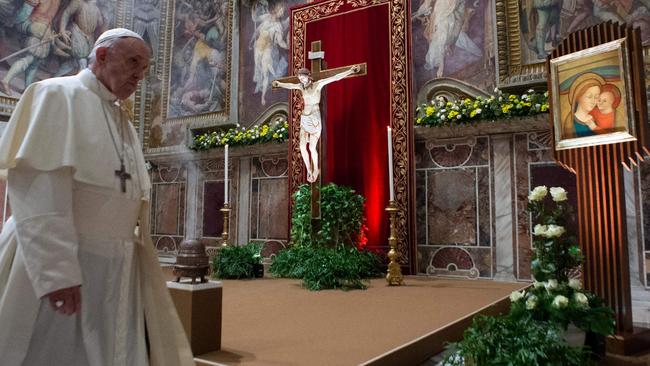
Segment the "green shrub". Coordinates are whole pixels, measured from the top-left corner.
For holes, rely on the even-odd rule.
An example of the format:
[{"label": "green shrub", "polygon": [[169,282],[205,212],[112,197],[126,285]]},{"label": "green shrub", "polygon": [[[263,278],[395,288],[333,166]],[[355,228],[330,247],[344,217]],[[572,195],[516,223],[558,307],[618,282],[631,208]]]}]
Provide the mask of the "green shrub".
[{"label": "green shrub", "polygon": [[220,279],[232,279],[255,278],[254,266],[262,263],[262,258],[260,254],[262,246],[261,243],[252,242],[242,246],[228,246],[221,249],[218,254],[214,257],[212,262],[213,276]]},{"label": "green shrub", "polygon": [[464,333],[464,339],[460,342],[452,344],[448,348],[453,352],[444,360],[443,365],[450,366],[472,365],[477,366],[538,366],[552,365],[573,366],[590,365],[589,353],[580,347],[570,347],[565,341],[559,328],[552,323],[540,322],[529,319],[515,319],[503,316],[491,317],[479,315],[475,317],[471,326]]},{"label": "green shrub", "polygon": [[378,256],[371,252],[363,250],[361,251],[351,245],[337,248],[321,247],[294,247],[281,251],[275,258],[269,269],[272,274],[277,277],[296,278],[302,278],[304,287],[310,290],[337,289],[365,289],[367,285],[367,278],[382,276],[381,262]]},{"label": "green shrub", "polygon": [[364,198],[349,187],[340,186],[330,183],[320,188],[321,194],[321,227],[312,239],[311,216],[311,189],[309,185],[301,185],[294,195],[295,202],[292,215],[291,241],[294,246],[327,246],[356,245],[358,241],[364,218]]}]

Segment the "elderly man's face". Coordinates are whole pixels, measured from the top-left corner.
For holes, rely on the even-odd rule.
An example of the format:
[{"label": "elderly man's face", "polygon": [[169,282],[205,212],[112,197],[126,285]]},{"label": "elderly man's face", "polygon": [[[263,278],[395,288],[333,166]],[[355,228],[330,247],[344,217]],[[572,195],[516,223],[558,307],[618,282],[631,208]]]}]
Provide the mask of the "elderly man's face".
[{"label": "elderly man's face", "polygon": [[106,49],[105,57],[101,59],[102,76],[101,80],[105,85],[114,95],[120,99],[126,99],[136,91],[139,82],[143,79],[148,68],[150,55],[149,50],[145,42],[139,39],[130,37],[121,39],[114,43],[111,47]]}]

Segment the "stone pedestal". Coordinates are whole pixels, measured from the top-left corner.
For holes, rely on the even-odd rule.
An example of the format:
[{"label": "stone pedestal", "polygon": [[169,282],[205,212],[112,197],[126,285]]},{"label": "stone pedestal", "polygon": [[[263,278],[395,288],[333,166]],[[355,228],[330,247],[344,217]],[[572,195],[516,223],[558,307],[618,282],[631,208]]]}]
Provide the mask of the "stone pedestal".
[{"label": "stone pedestal", "polygon": [[219,350],[221,346],[222,310],[222,283],[218,281],[211,281],[207,283],[197,284],[192,285],[188,280],[179,283],[170,281],[167,285],[185,331],[187,335],[194,355],[196,356],[210,352]]}]

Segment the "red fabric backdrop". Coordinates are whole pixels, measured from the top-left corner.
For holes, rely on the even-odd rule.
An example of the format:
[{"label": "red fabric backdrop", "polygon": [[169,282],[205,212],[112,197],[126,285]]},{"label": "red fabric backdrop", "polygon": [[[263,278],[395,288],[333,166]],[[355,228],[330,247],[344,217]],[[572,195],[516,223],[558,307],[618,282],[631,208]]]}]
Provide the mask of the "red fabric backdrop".
[{"label": "red fabric backdrop", "polygon": [[[347,12],[308,23],[306,27],[306,48],[310,47],[312,41],[320,40],[325,54],[326,68],[333,68],[367,62],[367,75],[345,79],[326,86],[322,142],[323,160],[323,185],[330,182],[351,187],[366,198],[366,222],[369,247],[387,246],[388,218],[384,210],[388,202],[389,189],[388,184],[387,127],[390,123],[390,57],[389,8],[388,3]],[[305,54],[305,66],[311,64]]]}]

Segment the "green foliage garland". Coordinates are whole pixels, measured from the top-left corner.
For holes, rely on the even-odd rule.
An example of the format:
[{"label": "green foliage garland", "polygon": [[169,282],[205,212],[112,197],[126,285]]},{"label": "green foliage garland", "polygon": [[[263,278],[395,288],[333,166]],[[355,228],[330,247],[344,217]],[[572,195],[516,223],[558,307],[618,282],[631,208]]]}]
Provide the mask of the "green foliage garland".
[{"label": "green foliage garland", "polygon": [[241,127],[232,128],[226,131],[205,133],[195,136],[190,147],[193,150],[206,150],[226,145],[233,146],[254,145],[254,144],[270,142],[282,143],[286,141],[288,137],[288,122],[286,120],[272,122],[250,127],[251,128]]},{"label": "green foliage garland", "polygon": [[416,126],[439,126],[470,123],[488,120],[504,119],[516,117],[530,116],[548,112],[549,107],[548,100],[548,91],[542,94],[529,90],[526,94],[519,95],[504,93],[495,88],[496,95],[488,98],[477,97],[473,99],[467,99],[447,102],[441,97],[421,106],[417,109]]}]

